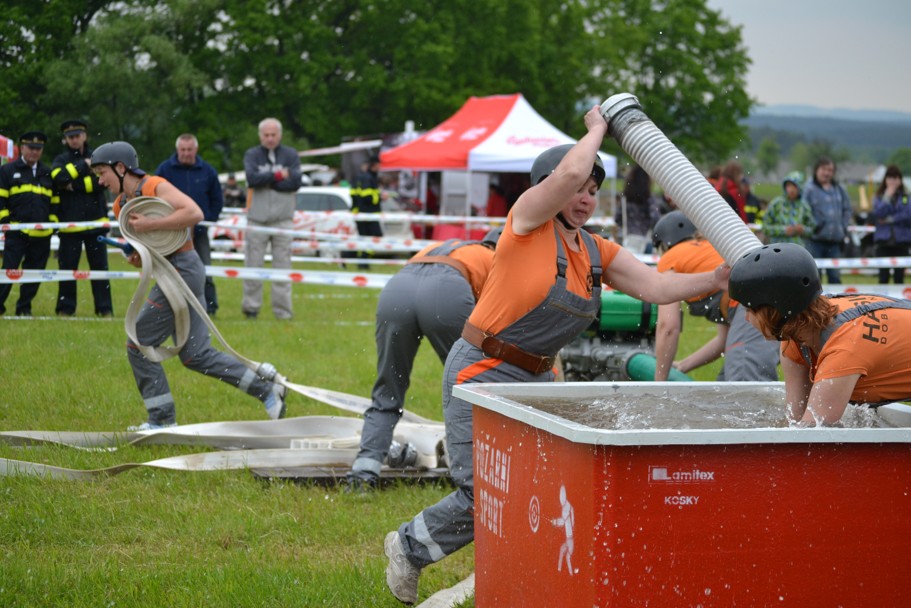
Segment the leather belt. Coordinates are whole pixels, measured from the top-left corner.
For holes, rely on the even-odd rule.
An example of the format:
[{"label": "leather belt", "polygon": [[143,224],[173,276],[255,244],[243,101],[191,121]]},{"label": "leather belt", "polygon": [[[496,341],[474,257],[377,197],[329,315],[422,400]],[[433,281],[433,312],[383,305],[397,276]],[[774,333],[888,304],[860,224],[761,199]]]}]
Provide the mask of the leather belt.
[{"label": "leather belt", "polygon": [[190,251],[194,249],[193,241],[189,238],[179,249],[168,255],[164,257],[169,260],[176,256],[176,255]]},{"label": "leather belt", "polygon": [[484,331],[470,323],[466,322],[461,337],[474,346],[482,350],[486,356],[500,359],[536,375],[540,374],[553,368],[556,357],[531,354],[512,344],[504,341]]}]

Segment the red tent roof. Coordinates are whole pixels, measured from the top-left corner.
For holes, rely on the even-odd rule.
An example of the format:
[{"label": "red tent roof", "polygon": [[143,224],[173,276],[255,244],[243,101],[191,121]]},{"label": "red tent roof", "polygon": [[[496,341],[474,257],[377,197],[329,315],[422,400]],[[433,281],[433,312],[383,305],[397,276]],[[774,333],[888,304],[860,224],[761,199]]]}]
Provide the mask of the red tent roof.
[{"label": "red tent roof", "polygon": [[472,97],[450,118],[413,141],[380,154],[381,166],[383,170],[405,169],[428,170],[463,170],[467,168],[469,152],[493,134],[509,114],[521,96],[521,94],[481,97]]}]

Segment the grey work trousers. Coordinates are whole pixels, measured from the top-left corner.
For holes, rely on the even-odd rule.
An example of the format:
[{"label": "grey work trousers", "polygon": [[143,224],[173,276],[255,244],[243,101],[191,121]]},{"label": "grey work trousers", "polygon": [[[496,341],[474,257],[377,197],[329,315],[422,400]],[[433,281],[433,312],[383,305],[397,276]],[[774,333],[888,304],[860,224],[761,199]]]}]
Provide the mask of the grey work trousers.
[{"label": "grey work trousers", "polygon": [[380,294],[376,314],[377,378],[373,388],[371,406],[365,413],[359,452],[352,467],[352,471],[366,471],[378,476],[393,438],[394,429],[402,414],[415,358],[422,339],[425,335],[443,364],[453,344],[459,339],[463,327],[475,304],[471,287],[458,270],[445,264],[408,264],[392,277]]},{"label": "grey work trousers", "polygon": [[740,304],[729,309],[730,324],[725,345],[723,366],[717,377],[717,381],[778,381],[777,367],[780,359],[780,343],[774,340],[767,340],[746,318],[746,308]]},{"label": "grey work trousers", "polygon": [[[209,332],[204,320],[191,307],[189,336],[179,355],[182,364],[191,370],[213,377],[238,388],[262,402],[273,388],[273,383],[264,380],[233,356],[214,348],[211,344]],[[176,422],[176,408],[162,364],[147,359],[132,341],[127,340],[127,353],[134,377],[148,412],[148,421],[152,424],[170,424]],[[136,334],[139,341],[143,346],[159,346],[176,333],[173,309],[157,284],[151,290],[137,317]],[[201,304],[205,306],[204,295],[205,268],[196,252],[192,250],[172,255],[169,260]]]},{"label": "grey work trousers", "polygon": [[453,347],[446,361],[443,382],[443,408],[450,473],[457,489],[434,505],[426,508],[413,519],[399,527],[399,533],[406,556],[415,566],[422,568],[441,559],[472,542],[474,538],[473,448],[472,439],[472,405],[451,395],[452,389],[457,383],[462,384],[489,382],[553,382],[554,376],[552,370],[536,375],[504,362],[490,369],[479,366],[476,375],[470,367],[487,358],[479,349],[460,338]]},{"label": "grey work trousers", "polygon": [[[245,267],[254,268],[263,268],[266,252],[271,243],[272,269],[291,269],[292,239],[291,235],[279,234],[271,234],[253,231],[247,231],[244,238],[245,246]],[[293,315],[291,282],[272,280],[271,285],[271,303],[274,316],[278,319],[291,319]],[[259,313],[263,303],[263,282],[259,280],[243,280],[243,289],[242,310],[246,313]],[[292,230],[294,221],[290,220],[268,223],[262,223],[248,220],[248,226],[278,228]]]}]

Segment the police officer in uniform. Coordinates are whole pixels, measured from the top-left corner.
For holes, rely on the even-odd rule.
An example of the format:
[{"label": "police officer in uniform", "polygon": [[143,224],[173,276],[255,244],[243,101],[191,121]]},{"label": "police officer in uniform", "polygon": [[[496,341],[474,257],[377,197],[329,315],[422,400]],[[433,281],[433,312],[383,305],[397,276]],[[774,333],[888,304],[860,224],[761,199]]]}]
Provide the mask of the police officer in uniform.
[{"label": "police officer in uniform", "polygon": [[[350,190],[352,201],[352,210],[356,213],[379,213],[381,209],[378,173],[380,166],[380,160],[378,156],[373,155],[356,175],[352,182]],[[356,221],[359,236],[374,237],[383,237],[382,227],[379,221]],[[357,258],[367,258],[372,256],[372,251],[358,251]],[[369,269],[369,264],[361,263],[358,268]]]},{"label": "police officer in uniform", "polygon": [[[49,167],[39,162],[48,137],[41,131],[28,131],[19,138],[21,158],[0,167],[0,222],[10,224],[52,222],[57,222],[56,210],[59,205],[59,199],[54,190]],[[50,253],[51,229],[25,229],[6,231],[2,269],[7,270],[18,269],[21,263],[23,269],[45,269]],[[40,283],[23,283],[20,287],[20,297],[16,304],[16,316],[32,316],[31,303],[38,291]],[[10,283],[0,284],[0,314],[6,313],[5,303],[12,287]]]},{"label": "police officer in uniform", "polygon": [[[60,197],[60,208],[58,214],[61,222],[90,222],[107,221],[107,203],[104,193],[91,169],[92,150],[87,144],[87,123],[81,120],[71,119],[63,122],[60,127],[67,150],[57,156],[52,164],[51,175]],[[77,270],[83,246],[90,269],[96,271],[108,271],[107,245],[98,241],[98,236],[107,234],[108,228],[73,227],[59,229],[59,240],[58,261],[60,270]],[[110,283],[107,279],[91,280],[95,314],[104,317],[113,316],[113,310]],[[72,316],[77,311],[77,281],[60,281],[58,289],[58,296],[55,310],[59,316]]]}]

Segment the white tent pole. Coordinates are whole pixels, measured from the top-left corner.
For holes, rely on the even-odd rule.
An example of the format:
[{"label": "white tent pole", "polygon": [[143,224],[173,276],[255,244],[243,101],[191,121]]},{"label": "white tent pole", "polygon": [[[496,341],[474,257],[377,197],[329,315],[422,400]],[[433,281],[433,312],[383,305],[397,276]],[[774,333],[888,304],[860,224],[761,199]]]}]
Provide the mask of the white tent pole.
[{"label": "white tent pole", "polygon": [[468,241],[470,234],[470,226],[469,221],[471,217],[472,176],[471,168],[467,168],[466,173],[466,187],[465,212],[466,220],[464,226],[464,239]]}]

